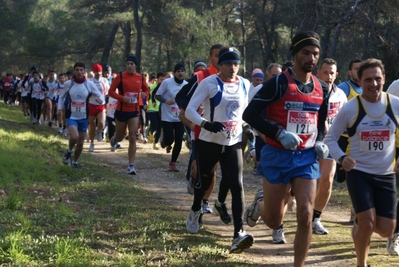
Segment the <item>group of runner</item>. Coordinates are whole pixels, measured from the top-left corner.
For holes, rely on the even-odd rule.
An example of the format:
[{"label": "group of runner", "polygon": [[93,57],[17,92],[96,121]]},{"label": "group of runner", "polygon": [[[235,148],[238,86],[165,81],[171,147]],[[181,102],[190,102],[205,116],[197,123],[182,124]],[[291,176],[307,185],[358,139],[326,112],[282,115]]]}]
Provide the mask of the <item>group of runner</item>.
[{"label": "group of runner", "polygon": [[[334,82],[338,74],[336,61],[330,58],[323,59],[317,71],[317,75],[313,75],[320,56],[320,38],[316,32],[299,32],[293,37],[290,50],[293,57],[292,66],[282,66],[274,62],[266,69],[266,76],[260,68],[253,70],[250,81],[238,75],[241,61],[240,53],[236,48],[217,44],[213,45],[208,56],[210,66],[201,60],[195,63],[195,73],[187,81],[185,66],[181,63],[176,64],[172,73],[159,73],[148,79],[136,71],[138,59],[130,54],[126,59],[126,70],[112,76],[110,66],[92,65],[93,78],[89,78],[84,63],[78,62],[74,65],[72,78],[60,73],[56,80],[54,71],[49,71],[47,80],[42,79],[35,67],[19,83],[24,115],[30,111],[32,123],[39,124],[41,115],[51,128],[53,118],[57,118],[60,133],[66,127],[69,134],[69,144],[62,162],[79,168],[78,160],[88,131],[90,143],[89,151],[94,151],[94,138],[102,142],[106,124],[112,152],[126,136],[129,141],[127,174],[137,174],[134,164],[138,134],[143,134],[143,142],[152,142],[154,150],[158,150],[157,142],[170,154],[169,171],[178,172],[177,161],[181,150],[184,133],[189,137],[190,159],[187,171],[187,188],[193,199],[186,224],[187,231],[194,234],[202,227],[202,214],[214,212],[208,202],[216,182],[216,171],[220,165],[222,176],[214,207],[224,224],[234,223],[233,241],[229,253],[240,253],[252,246],[255,237],[243,230],[244,221],[252,228],[261,217],[267,226],[273,229],[272,243],[285,244],[283,220],[289,201],[294,199],[297,216],[297,229],[294,242],[294,266],[304,266],[313,233],[323,235],[330,233],[322,224],[320,217],[330,199],[334,177],[340,182],[346,179],[354,213],[352,235],[355,247],[358,266],[366,266],[371,234],[375,232],[388,239],[387,248],[390,254],[399,255],[399,230],[396,226],[396,148],[395,136],[399,115],[399,82],[393,83],[388,90],[389,94],[382,91],[385,81],[384,65],[378,59],[355,59],[350,62],[348,73],[350,79],[336,86]],[[244,150],[255,162],[254,174],[263,176],[263,186],[256,194],[252,203],[246,209],[243,180]],[[229,215],[225,201],[230,190],[232,199],[232,219]],[[249,147],[243,146],[244,138]]]}]

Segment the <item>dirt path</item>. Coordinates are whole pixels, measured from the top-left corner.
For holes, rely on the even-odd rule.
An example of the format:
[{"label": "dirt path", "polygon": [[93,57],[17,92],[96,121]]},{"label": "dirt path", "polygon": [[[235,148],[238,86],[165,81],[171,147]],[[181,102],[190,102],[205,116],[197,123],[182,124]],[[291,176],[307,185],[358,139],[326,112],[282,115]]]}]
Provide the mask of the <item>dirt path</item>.
[{"label": "dirt path", "polygon": [[[128,176],[148,190],[158,195],[158,200],[170,206],[172,210],[177,210],[182,213],[184,217],[188,214],[189,206],[192,201],[192,196],[187,193],[185,175],[185,170],[188,158],[187,149],[183,149],[179,164],[180,172],[176,173],[171,173],[167,171],[170,154],[166,154],[165,150],[161,149],[157,151],[152,150],[152,145],[139,143],[137,149],[137,157],[135,165],[137,172],[136,176]],[[347,222],[350,212],[337,206],[329,205],[323,215],[323,220],[330,231],[339,231],[343,235],[337,236],[328,235],[324,236],[313,236],[311,248],[305,266],[355,266],[355,258],[352,251],[348,254],[348,247],[352,250],[350,235],[351,226]],[[293,266],[293,244],[295,232],[295,214],[287,213],[285,220],[285,228],[287,244],[281,245],[276,245],[271,242],[271,230],[265,226],[262,222],[252,228],[245,225],[245,230],[255,236],[255,242],[252,248],[241,254],[231,256],[240,258],[249,265],[264,266]],[[109,164],[118,172],[125,173],[127,164],[127,149],[128,144],[125,140],[122,144],[122,149],[117,152],[109,152],[109,143],[95,143],[95,152],[90,154]],[[226,226],[221,223],[218,216],[212,214],[204,216],[204,227],[210,231],[226,240],[230,240],[233,229],[232,225]],[[247,170],[244,175],[244,181],[247,205],[251,202],[256,191],[261,184],[261,178],[254,176]],[[216,188],[210,201],[213,205],[218,188]],[[84,153],[88,153],[88,143],[84,144]],[[385,241],[380,238],[381,246],[385,246]],[[387,254],[385,248],[377,252]]]}]

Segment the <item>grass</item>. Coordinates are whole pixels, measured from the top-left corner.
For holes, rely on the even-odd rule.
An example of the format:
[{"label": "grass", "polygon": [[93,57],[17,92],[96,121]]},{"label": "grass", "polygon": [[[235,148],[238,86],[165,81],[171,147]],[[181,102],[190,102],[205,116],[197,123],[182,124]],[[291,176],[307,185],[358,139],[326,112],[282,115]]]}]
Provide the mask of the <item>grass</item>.
[{"label": "grass", "polygon": [[[196,235],[189,235],[184,228],[186,212],[181,210],[175,210],[126,175],[115,171],[111,166],[85,153],[81,153],[85,168],[74,169],[61,163],[61,159],[66,147],[66,140],[55,135],[55,131],[48,128],[31,125],[23,116],[17,107],[0,108],[0,157],[1,161],[0,176],[0,266],[249,266],[264,266],[264,263],[255,263],[246,255],[229,255],[227,250],[232,240],[211,232],[206,227]],[[350,259],[354,264],[354,256],[348,227],[344,228],[333,221],[325,220],[325,225],[331,230],[329,236],[313,236],[311,253],[321,253],[327,256],[333,254],[340,259]],[[385,248],[380,243],[372,242],[372,253],[369,264],[380,266],[399,265],[399,262],[386,255]],[[351,204],[344,184],[336,184],[330,204],[336,210],[347,211]],[[285,221],[287,234],[295,232],[295,216],[289,215]],[[246,173],[250,173],[250,166],[246,164]],[[147,157],[155,162],[157,157]],[[258,254],[253,257],[262,257]]]}]

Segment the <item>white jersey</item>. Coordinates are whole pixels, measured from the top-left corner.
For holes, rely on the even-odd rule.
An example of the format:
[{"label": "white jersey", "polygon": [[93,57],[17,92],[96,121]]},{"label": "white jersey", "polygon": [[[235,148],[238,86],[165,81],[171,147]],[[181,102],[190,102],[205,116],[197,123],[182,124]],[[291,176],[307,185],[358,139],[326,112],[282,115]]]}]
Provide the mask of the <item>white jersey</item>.
[{"label": "white jersey", "polygon": [[57,81],[55,80],[53,81],[47,81],[47,84],[46,84],[48,88],[48,91],[46,93],[46,97],[52,99],[55,97],[56,93],[57,85]]},{"label": "white jersey", "polygon": [[27,97],[28,93],[28,89],[26,89],[23,85],[23,80],[20,80],[18,84],[19,90],[21,93],[21,97]]},{"label": "white jersey", "polygon": [[395,159],[395,134],[399,117],[399,98],[395,96],[389,96],[390,100],[390,107],[388,107],[388,94],[382,92],[382,96],[381,101],[375,103],[367,102],[361,95],[359,98],[361,102],[361,107],[358,103],[358,97],[353,98],[342,107],[327,134],[324,141],[328,146],[331,154],[336,161],[345,154],[340,148],[337,142],[344,130],[348,129],[349,139],[349,143],[347,155],[355,159],[356,163],[354,169],[368,173],[373,174],[385,175],[394,173]]},{"label": "white jersey", "polygon": [[345,92],[341,89],[335,86],[334,86],[330,94],[328,106],[327,122],[329,127],[331,126],[334,120],[342,106],[347,102],[347,98]]},{"label": "white jersey", "polygon": [[[187,82],[185,79],[181,84],[176,83],[175,78],[171,78],[165,79],[161,84],[157,91],[156,95],[159,95],[165,98],[166,100],[171,99],[175,99],[176,95]],[[176,103],[171,105],[165,104],[167,103],[162,103],[161,106],[161,119],[162,121],[173,122],[180,122],[179,116],[180,110],[177,104]]]},{"label": "white jersey", "polygon": [[108,102],[106,106],[106,116],[112,118],[114,118],[114,116],[118,102],[118,100],[114,98],[110,97],[108,98]]},{"label": "white jersey", "polygon": [[393,81],[391,85],[388,88],[386,92],[399,97],[399,79],[394,81]]},{"label": "white jersey", "polygon": [[61,94],[58,101],[58,110],[62,109],[65,98],[68,97],[68,108],[67,113],[70,113],[69,119],[79,120],[88,118],[88,103],[89,95],[91,94],[95,97],[101,99],[99,100],[104,101],[104,96],[98,90],[95,84],[87,79],[84,83],[79,83],[73,82],[73,85],[71,86],[72,81],[68,80],[64,85],[64,89]]},{"label": "white jersey", "polygon": [[[213,133],[204,129],[201,129],[199,137],[201,140],[218,144],[230,146],[240,142],[242,138],[242,123],[243,125],[242,115],[248,103],[248,93],[250,82],[246,79],[239,77],[238,76],[236,82],[224,82],[216,75],[211,75],[200,82],[189,103],[185,112],[186,117],[195,124],[200,125],[204,119],[208,121],[218,121],[225,125],[225,130],[218,133]],[[202,117],[197,113],[197,109],[202,102],[204,108]],[[211,118],[212,109],[211,106],[211,98],[214,104],[213,118]]]},{"label": "white jersey", "polygon": [[31,89],[31,98],[39,99],[43,100],[45,96],[44,97],[44,92],[42,84],[42,80],[37,81],[39,82],[34,82],[34,78],[31,78],[29,81],[29,86]]},{"label": "white jersey", "polygon": [[[89,79],[91,81],[95,84],[98,90],[105,96],[108,94],[108,91],[110,87],[107,79],[103,77],[99,77],[101,78],[98,80],[94,77]],[[93,96],[89,98],[89,103],[95,105],[101,105],[106,103],[104,102],[101,104],[97,103],[95,100],[94,96]]]}]

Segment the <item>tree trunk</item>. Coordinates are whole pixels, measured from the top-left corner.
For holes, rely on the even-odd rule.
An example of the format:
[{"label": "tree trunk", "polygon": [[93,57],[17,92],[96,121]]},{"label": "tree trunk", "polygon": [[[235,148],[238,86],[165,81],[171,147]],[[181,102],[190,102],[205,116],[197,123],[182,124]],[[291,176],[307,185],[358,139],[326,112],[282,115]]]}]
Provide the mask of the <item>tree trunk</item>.
[{"label": "tree trunk", "polygon": [[122,24],[122,30],[124,37],[124,58],[126,58],[130,53],[131,55],[131,27],[130,22],[125,22],[127,23]]},{"label": "tree trunk", "polygon": [[134,24],[136,31],[136,38],[135,55],[138,61],[138,66],[137,66],[135,71],[140,72],[141,66],[141,53],[143,40],[142,31],[142,20],[140,20],[138,9],[139,9],[139,5],[138,0],[134,0],[133,3],[133,14]]},{"label": "tree trunk", "polygon": [[109,58],[111,50],[112,49],[115,38],[115,36],[118,30],[120,24],[116,23],[112,26],[110,33],[109,33],[107,41],[104,47],[101,59],[101,64],[104,65],[109,64]]},{"label": "tree trunk", "polygon": [[305,6],[305,10],[304,17],[299,28],[302,31],[315,31],[317,27],[318,11],[319,1],[309,0],[307,0]]}]

